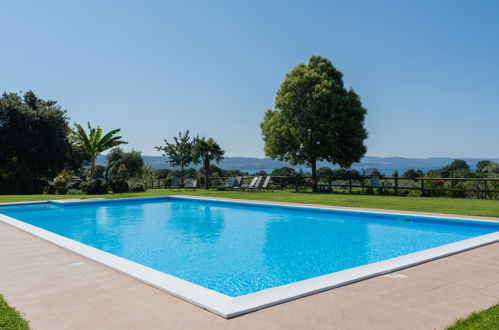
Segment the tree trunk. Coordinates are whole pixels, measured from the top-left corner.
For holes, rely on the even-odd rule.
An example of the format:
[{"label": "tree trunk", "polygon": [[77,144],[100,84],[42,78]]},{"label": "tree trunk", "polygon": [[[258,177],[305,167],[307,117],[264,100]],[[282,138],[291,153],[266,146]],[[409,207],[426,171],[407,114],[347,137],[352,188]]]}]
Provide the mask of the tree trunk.
[{"label": "tree trunk", "polygon": [[184,187],[184,164],[180,164],[181,169],[179,181],[180,181],[180,187]]},{"label": "tree trunk", "polygon": [[209,159],[206,159],[204,162],[204,173],[205,189],[209,189],[209,167],[210,163]]},{"label": "tree trunk", "polygon": [[90,175],[92,179],[95,179],[96,169],[96,157],[93,157],[91,163],[91,170]]},{"label": "tree trunk", "polygon": [[316,159],[312,159],[311,161],[312,177],[312,188],[313,192],[317,192],[317,181],[316,164]]}]

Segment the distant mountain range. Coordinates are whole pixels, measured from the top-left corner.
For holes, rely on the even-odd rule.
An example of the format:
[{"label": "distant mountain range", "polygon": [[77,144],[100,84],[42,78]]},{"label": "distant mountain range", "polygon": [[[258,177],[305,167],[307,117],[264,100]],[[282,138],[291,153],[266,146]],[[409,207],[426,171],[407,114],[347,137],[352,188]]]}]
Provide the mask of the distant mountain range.
[{"label": "distant mountain range", "polygon": [[[352,168],[357,170],[375,168],[386,174],[390,174],[397,170],[400,174],[410,168],[420,169],[426,171],[440,168],[452,162],[454,158],[443,157],[423,158],[385,157],[380,157],[366,156],[359,163],[355,163]],[[226,157],[218,166],[224,169],[237,169],[249,172],[255,172],[261,170],[270,171],[274,169],[286,166],[307,171],[307,167],[303,166],[293,166],[285,162],[265,158],[238,157]],[[172,167],[166,162],[168,158],[160,156],[143,156],[144,162],[155,169],[168,168]],[[478,161],[483,160],[480,158],[459,158],[465,160],[473,169]],[[106,161],[105,156],[99,156],[97,159],[97,165],[106,165]],[[334,166],[326,162],[319,162],[317,167],[328,166],[334,168],[338,168],[338,166]],[[499,158],[493,159],[488,160],[499,161]],[[200,166],[190,166],[197,168]]]}]

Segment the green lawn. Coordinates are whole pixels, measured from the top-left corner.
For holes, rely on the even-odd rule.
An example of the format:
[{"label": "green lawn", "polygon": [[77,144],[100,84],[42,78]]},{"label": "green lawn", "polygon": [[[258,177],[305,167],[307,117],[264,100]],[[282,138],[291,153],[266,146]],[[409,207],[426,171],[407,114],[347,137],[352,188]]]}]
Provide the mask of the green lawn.
[{"label": "green lawn", "polygon": [[430,212],[483,216],[499,217],[499,201],[493,200],[462,199],[417,197],[402,197],[371,195],[316,194],[304,192],[298,193],[291,191],[257,192],[222,191],[198,189],[197,191],[172,191],[168,189],[158,189],[140,193],[133,193],[98,195],[0,195],[0,202],[29,201],[52,199],[81,198],[115,198],[169,195],[179,194],[247,199],[303,203],[353,207],[362,207],[383,209]]},{"label": "green lawn", "polygon": [[446,329],[449,330],[488,330],[499,329],[499,304],[487,310],[472,314],[465,319],[459,320],[452,326]]},{"label": "green lawn", "polygon": [[0,294],[0,329],[13,329],[20,330],[29,329],[28,321],[24,320],[20,313],[15,309],[7,305],[7,303]]}]

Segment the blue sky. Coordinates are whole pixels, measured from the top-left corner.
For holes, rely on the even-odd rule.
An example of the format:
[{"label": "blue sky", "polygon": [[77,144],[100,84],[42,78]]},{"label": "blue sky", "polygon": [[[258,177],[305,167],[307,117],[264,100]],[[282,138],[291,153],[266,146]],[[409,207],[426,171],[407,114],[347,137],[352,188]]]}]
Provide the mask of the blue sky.
[{"label": "blue sky", "polygon": [[105,129],[120,128],[131,149],[141,150],[146,155],[158,155],[153,147],[184,129],[217,139],[230,156],[264,156],[259,124],[266,109],[273,107],[275,94],[287,72],[314,54],[328,57],[344,75],[346,85],[351,86],[359,93],[368,112],[366,125],[369,132],[368,155],[423,157],[439,156],[462,157],[499,157],[499,1],[174,1],[40,1],[0,0],[0,91],[14,92],[31,89],[43,98],[57,100],[66,109],[73,122],[99,124]]}]

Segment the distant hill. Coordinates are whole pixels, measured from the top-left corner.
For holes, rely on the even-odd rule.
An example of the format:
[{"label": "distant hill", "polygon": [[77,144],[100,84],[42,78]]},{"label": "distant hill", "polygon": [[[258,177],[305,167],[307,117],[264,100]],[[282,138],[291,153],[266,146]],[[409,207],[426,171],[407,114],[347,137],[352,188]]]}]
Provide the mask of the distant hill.
[{"label": "distant hill", "polygon": [[[454,160],[454,158],[443,157],[425,158],[384,157],[366,156],[359,163],[355,163],[352,168],[359,170],[363,169],[376,168],[387,175],[397,171],[401,173],[410,168],[420,169],[424,171],[441,168]],[[286,166],[307,171],[306,166],[293,166],[285,162],[274,160],[267,158],[239,157],[226,157],[218,166],[225,169],[239,169],[243,171],[253,172],[261,170],[271,171],[273,169]],[[145,163],[156,169],[167,168],[171,167],[166,162],[167,158],[160,156],[143,156]],[[474,169],[476,164],[482,158],[460,158],[467,162]],[[106,160],[104,156],[97,157],[97,165],[106,165]],[[336,168],[339,166],[333,166],[326,162],[319,162],[317,167],[327,166]],[[499,161],[499,158],[489,160]],[[190,166],[198,168],[200,166]]]}]

